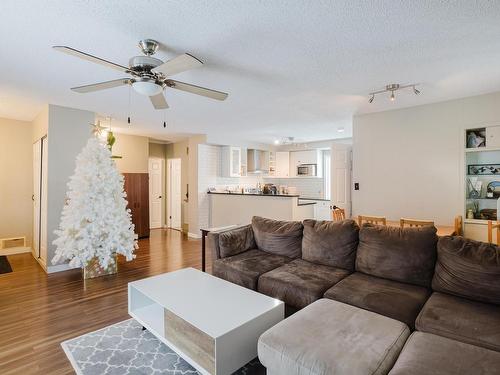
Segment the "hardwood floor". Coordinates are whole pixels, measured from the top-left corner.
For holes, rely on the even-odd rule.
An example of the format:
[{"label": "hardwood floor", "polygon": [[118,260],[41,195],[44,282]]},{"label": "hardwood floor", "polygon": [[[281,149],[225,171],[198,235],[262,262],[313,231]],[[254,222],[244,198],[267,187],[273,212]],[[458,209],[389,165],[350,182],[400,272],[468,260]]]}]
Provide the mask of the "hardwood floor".
[{"label": "hardwood floor", "polygon": [[[185,239],[180,232],[169,230],[152,230],[150,238],[140,240],[136,260],[127,263],[123,259],[119,259],[118,274],[82,281],[81,270],[75,270],[48,275],[44,272],[30,254],[23,254],[8,256],[13,269],[12,273],[0,275],[0,375],[61,374],[75,374],[60,345],[60,342],[129,318],[127,311],[127,282],[186,267],[193,267],[201,269],[201,241]],[[207,269],[210,269],[209,253],[207,255]]]}]

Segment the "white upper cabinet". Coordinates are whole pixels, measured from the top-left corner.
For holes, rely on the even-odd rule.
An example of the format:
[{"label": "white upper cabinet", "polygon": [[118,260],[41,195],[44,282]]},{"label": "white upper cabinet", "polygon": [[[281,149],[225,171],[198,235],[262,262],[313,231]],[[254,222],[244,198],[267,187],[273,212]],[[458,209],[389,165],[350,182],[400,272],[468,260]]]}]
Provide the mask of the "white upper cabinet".
[{"label": "white upper cabinet", "polygon": [[240,147],[224,146],[222,149],[222,175],[225,177],[241,177],[242,161],[242,151]]},{"label": "white upper cabinet", "polygon": [[289,170],[289,177],[297,177],[297,166],[304,164],[315,164],[317,167],[317,177],[322,177],[322,157],[321,150],[315,150],[291,151],[289,161],[290,161]]},{"label": "white upper cabinet", "polygon": [[275,177],[280,178],[285,178],[289,177],[290,167],[290,152],[276,152],[275,155]]},{"label": "white upper cabinet", "polygon": [[490,127],[486,127],[486,147],[489,148],[500,148],[500,126],[494,126]]}]

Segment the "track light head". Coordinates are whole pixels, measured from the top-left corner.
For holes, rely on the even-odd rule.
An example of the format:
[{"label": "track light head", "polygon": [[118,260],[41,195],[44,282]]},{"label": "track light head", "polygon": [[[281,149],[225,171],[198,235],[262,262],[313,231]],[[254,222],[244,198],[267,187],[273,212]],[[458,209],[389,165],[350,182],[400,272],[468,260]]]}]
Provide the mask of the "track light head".
[{"label": "track light head", "polygon": [[371,94],[371,97],[369,99],[369,103],[372,103],[374,101],[375,95],[373,94]]},{"label": "track light head", "polygon": [[395,96],[394,91],[391,91],[390,101],[391,99],[391,101],[395,101]]},{"label": "track light head", "polygon": [[422,92],[420,90],[416,89],[415,85],[414,87],[413,85],[413,90],[415,95],[418,95]]}]

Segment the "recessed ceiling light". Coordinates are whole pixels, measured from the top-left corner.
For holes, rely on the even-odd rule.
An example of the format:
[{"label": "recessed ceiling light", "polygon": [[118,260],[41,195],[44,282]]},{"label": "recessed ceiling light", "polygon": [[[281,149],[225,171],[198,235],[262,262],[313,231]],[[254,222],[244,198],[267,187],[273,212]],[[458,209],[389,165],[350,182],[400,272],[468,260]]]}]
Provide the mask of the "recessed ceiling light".
[{"label": "recessed ceiling light", "polygon": [[281,144],[280,143],[280,142],[277,138],[275,141],[274,139],[274,144],[277,145]]},{"label": "recessed ceiling light", "polygon": [[342,133],[345,131],[344,127],[341,127],[337,129],[337,132]]}]

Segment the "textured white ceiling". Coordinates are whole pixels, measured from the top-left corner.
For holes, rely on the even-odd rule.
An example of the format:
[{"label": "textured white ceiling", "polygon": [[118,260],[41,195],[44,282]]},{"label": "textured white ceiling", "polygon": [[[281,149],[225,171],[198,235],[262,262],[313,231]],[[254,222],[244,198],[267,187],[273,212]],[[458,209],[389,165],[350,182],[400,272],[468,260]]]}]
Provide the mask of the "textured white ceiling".
[{"label": "textured white ceiling", "polygon": [[[207,0],[203,1],[128,0],[110,1],[25,1],[2,1],[0,29],[0,117],[31,120],[45,102],[91,110],[115,117],[115,126],[128,116],[128,88],[124,87],[90,94],[78,94],[70,91],[69,87],[119,78],[124,75],[111,69],[59,53],[51,49],[51,45],[67,45],[127,66],[129,57],[139,54],[137,40],[151,37],[163,43],[157,56],[164,60],[188,51],[206,62],[202,68],[177,75],[176,79],[228,92],[230,96],[224,103],[173,90],[167,91],[166,96],[171,107],[167,112],[168,130],[162,129],[163,113],[153,110],[148,99],[132,92],[132,126],[128,131],[165,140],[187,133],[205,133],[220,136],[238,133],[242,139],[269,143],[284,136],[294,136],[297,140],[304,141],[350,136],[352,114],[416,105],[500,90],[500,1],[430,1],[426,0],[376,1]],[[395,104],[379,96],[371,106],[367,102],[367,93],[392,82],[403,83],[421,82],[422,95],[417,97],[409,92],[398,94]],[[337,133],[337,127],[345,127],[347,132]]]}]

